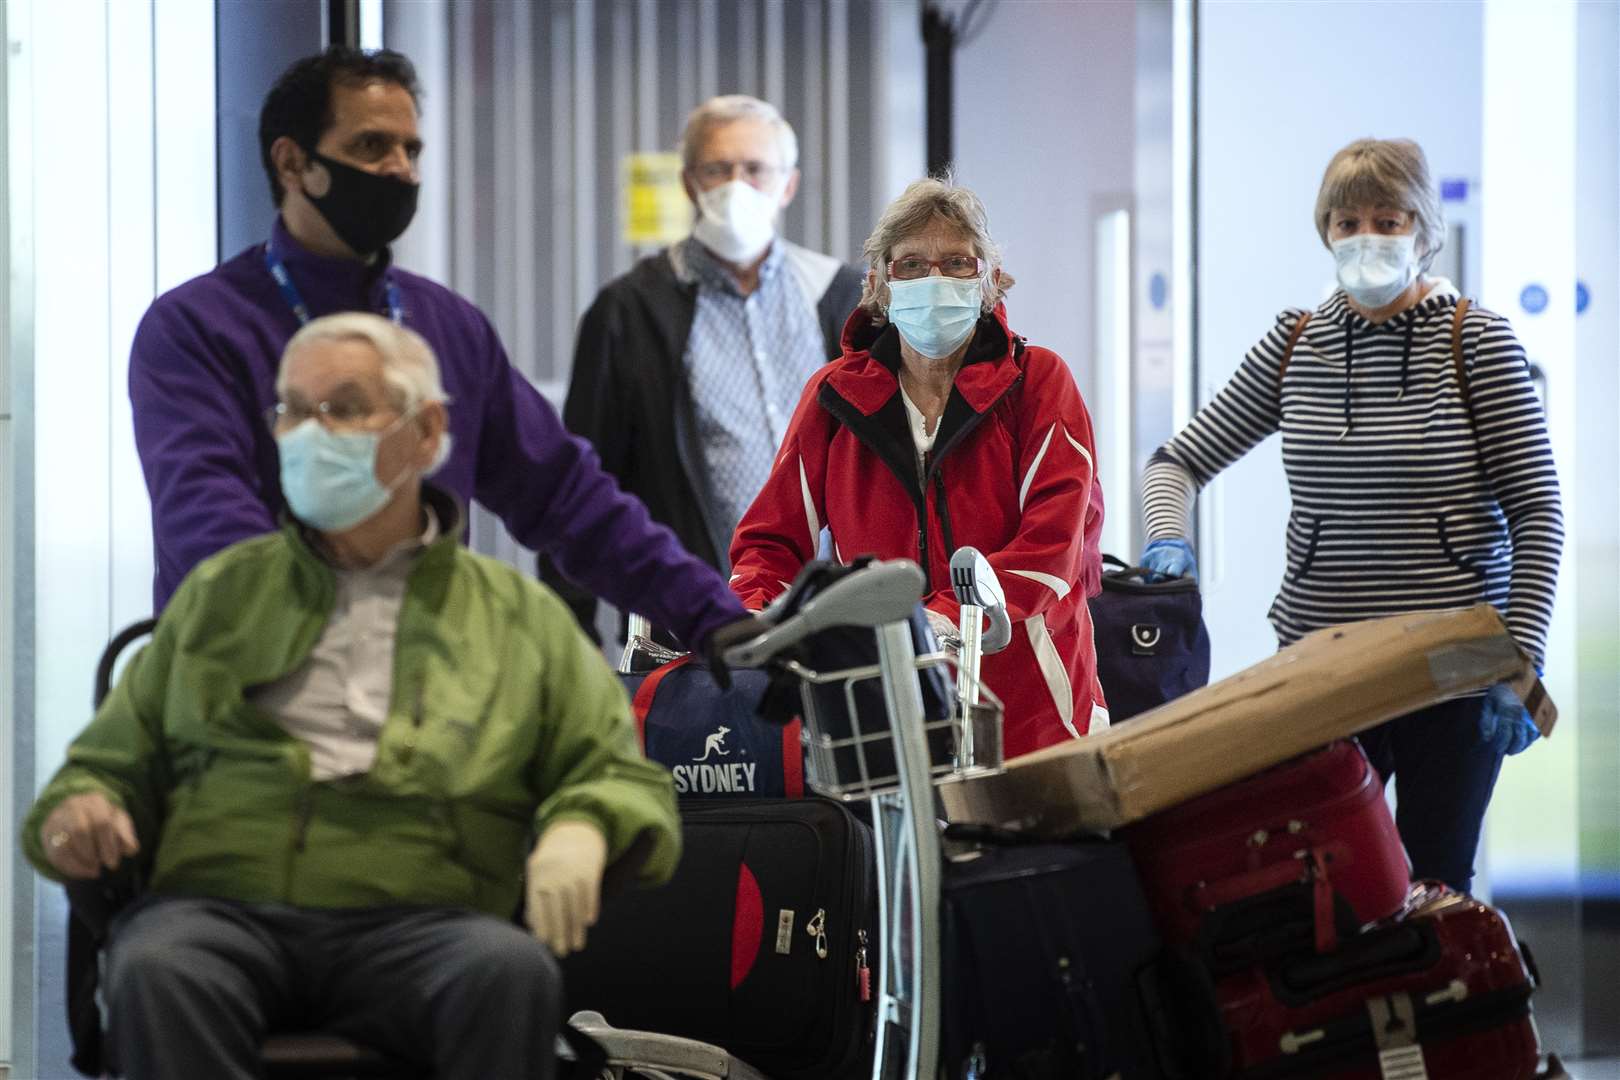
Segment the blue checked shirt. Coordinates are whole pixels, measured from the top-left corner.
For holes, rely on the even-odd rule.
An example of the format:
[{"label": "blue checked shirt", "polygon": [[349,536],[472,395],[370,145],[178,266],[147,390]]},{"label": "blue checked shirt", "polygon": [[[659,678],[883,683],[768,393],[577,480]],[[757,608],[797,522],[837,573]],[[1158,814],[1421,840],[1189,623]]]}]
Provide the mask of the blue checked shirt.
[{"label": "blue checked shirt", "polygon": [[764,484],[801,393],[810,376],[827,361],[825,341],[814,306],[789,265],[783,242],[775,242],[760,269],[758,289],[744,298],[730,273],[698,241],[687,239],[676,254],[675,265],[682,280],[699,284],[694,317],[684,356],[691,409],[678,418],[684,464],[699,493],[704,517],[723,568],[735,527]]}]

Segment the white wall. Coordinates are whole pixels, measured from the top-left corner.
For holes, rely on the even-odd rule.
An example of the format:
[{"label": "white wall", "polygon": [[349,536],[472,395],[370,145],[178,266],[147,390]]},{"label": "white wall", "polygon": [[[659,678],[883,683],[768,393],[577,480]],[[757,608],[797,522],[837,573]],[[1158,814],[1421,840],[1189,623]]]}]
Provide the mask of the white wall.
[{"label": "white wall", "polygon": [[[0,265],[0,597],[7,600],[0,603],[0,747],[10,748],[15,755],[13,605],[8,601],[13,592],[15,567],[12,553],[16,518],[16,479],[13,472],[15,430],[12,381],[13,328],[11,316],[12,246],[9,153],[0,168],[0,249],[7,253]],[[0,857],[0,940],[7,956],[16,954],[14,903],[16,859]],[[0,836],[12,837],[18,769],[0,769]],[[0,54],[0,145],[6,145],[9,122],[9,82],[14,65],[7,46]],[[0,1018],[13,1016],[14,963],[0,964]],[[0,1025],[0,1062],[9,1062],[13,1054],[10,1024]],[[8,8],[0,4],[0,42],[9,41]]]},{"label": "white wall", "polygon": [[[20,812],[61,761],[65,745],[88,720],[92,678],[101,647],[117,628],[150,612],[152,566],[149,507],[133,444],[127,395],[127,357],[136,322],[155,294],[213,265],[215,245],[213,6],[211,0],[100,4],[15,0],[7,5],[9,117],[6,152],[9,180],[7,215],[14,243],[8,306],[11,396],[16,416],[28,418],[13,435],[16,511],[6,527],[20,573],[10,599],[15,620],[4,663],[17,663],[9,747],[19,785],[9,809]],[[19,1075],[68,1075],[61,1001],[63,908],[60,890],[14,862],[12,980],[8,1054]]]},{"label": "white wall", "polygon": [[1131,373],[1132,410],[1124,431],[1114,422],[1110,449],[1124,456],[1128,482],[1105,488],[1110,509],[1105,518],[1105,550],[1134,563],[1145,535],[1140,512],[1140,482],[1151,455],[1191,413],[1193,224],[1192,209],[1193,0],[1140,2],[1137,11],[1134,274]]},{"label": "white wall", "polygon": [[[1019,280],[1006,301],[1011,326],[1035,344],[1054,349],[1069,363],[1089,403],[1097,394],[1092,367],[1093,219],[1100,200],[1129,199],[1135,183],[1136,8],[1132,3],[1039,0],[992,5],[981,32],[958,49],[955,64],[954,154],[958,180],[977,191],[986,204],[992,233],[1002,248],[1005,266]],[[1100,442],[1109,417],[1093,414]]]},{"label": "white wall", "polygon": [[[1582,858],[1583,870],[1608,874],[1611,893],[1620,879],[1620,755],[1620,483],[1620,424],[1620,365],[1615,362],[1620,339],[1620,4],[1591,2],[1580,5],[1578,82],[1576,271],[1589,290],[1590,304],[1576,319],[1577,423],[1581,438],[1572,487],[1575,516],[1571,533],[1582,573],[1577,612],[1579,702],[1583,721],[1580,735]],[[1620,978],[1610,982],[1611,1002],[1620,994]],[[1609,970],[1620,975],[1620,957],[1613,957]]]},{"label": "white wall", "polygon": [[[1413,138],[1423,146],[1435,177],[1480,177],[1482,35],[1478,4],[1442,2],[1322,2],[1286,4],[1227,0],[1200,5],[1199,100],[1198,401],[1211,398],[1286,306],[1314,307],[1334,278],[1332,264],[1311,223],[1314,201],[1327,160],[1341,146],[1361,136]],[[1265,615],[1282,577],[1284,527],[1289,503],[1277,439],[1273,437],[1216,480],[1200,497],[1200,566],[1204,587],[1204,609],[1212,640],[1212,679],[1229,674],[1275,651],[1276,641]]]},{"label": "white wall", "polygon": [[[1576,394],[1578,379],[1575,328],[1576,236],[1577,8],[1573,0],[1529,4],[1521,0],[1487,0],[1484,11],[1484,106],[1488,121],[1482,139],[1482,304],[1510,318],[1528,359],[1546,373],[1545,401],[1550,439],[1562,486],[1566,537],[1556,606],[1546,648],[1547,686],[1561,709],[1559,737],[1505,766],[1497,786],[1486,846],[1496,886],[1541,894],[1573,892],[1578,871],[1577,746],[1581,726],[1574,689],[1575,651],[1574,605],[1579,577],[1573,485],[1578,485]],[[1542,285],[1549,299],[1544,311],[1525,309],[1520,291],[1534,284]],[[1500,813],[1503,806],[1533,807],[1534,815]]]}]

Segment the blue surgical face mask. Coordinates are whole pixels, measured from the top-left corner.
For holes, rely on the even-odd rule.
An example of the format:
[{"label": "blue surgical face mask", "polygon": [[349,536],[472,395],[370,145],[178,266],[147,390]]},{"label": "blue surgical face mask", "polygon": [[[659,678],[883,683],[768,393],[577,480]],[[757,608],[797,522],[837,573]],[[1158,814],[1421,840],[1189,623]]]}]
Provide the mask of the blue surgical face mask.
[{"label": "blue surgical face mask", "polygon": [[364,522],[386,506],[397,489],[414,471],[407,468],[386,488],[375,479],[379,443],[411,418],[409,413],[384,431],[332,432],[312,417],[277,438],[282,489],[290,510],[300,520],[323,532],[342,532]]},{"label": "blue surgical face mask", "polygon": [[1399,235],[1377,235],[1364,233],[1333,241],[1331,247],[1337,266],[1337,279],[1347,294],[1363,307],[1376,310],[1391,304],[1411,283],[1418,272],[1414,254],[1415,236],[1411,234]]},{"label": "blue surgical face mask", "polygon": [[941,275],[931,275],[923,278],[889,282],[890,300],[887,315],[906,343],[919,354],[932,359],[944,359],[963,344],[972,333],[981,314],[982,295],[979,278],[954,278]]}]

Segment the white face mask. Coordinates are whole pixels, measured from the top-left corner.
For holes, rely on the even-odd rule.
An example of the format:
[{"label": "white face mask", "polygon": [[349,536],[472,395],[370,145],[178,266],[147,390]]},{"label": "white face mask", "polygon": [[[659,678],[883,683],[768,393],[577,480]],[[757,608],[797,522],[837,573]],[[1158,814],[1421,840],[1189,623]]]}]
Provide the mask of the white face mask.
[{"label": "white face mask", "polygon": [[1337,279],[1350,297],[1365,308],[1376,310],[1389,305],[1411,284],[1417,273],[1414,234],[1398,235],[1359,234],[1331,242],[1331,247],[1337,266]]},{"label": "white face mask", "polygon": [[700,193],[697,198],[699,216],[693,230],[694,238],[725,261],[740,264],[752,262],[767,250],[775,234],[775,222],[779,207],[781,192],[764,192],[739,179]]}]

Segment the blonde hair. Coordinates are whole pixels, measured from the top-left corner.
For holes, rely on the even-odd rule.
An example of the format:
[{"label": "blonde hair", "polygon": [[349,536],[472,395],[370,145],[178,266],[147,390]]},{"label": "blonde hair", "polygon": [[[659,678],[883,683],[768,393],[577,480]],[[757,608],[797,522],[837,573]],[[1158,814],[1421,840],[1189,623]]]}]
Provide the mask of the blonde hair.
[{"label": "blonde hair", "polygon": [[1015,282],[1004,270],[997,279],[996,271],[1001,269],[1001,251],[990,234],[985,206],[973,191],[956,183],[950,172],[912,182],[884,211],[864,245],[862,253],[873,274],[864,287],[859,305],[879,321],[884,321],[890,296],[886,269],[892,249],[903,240],[925,230],[937,220],[959,231],[973,246],[976,255],[986,263],[981,280],[983,313],[993,310]]},{"label": "blonde hair", "polygon": [[1388,207],[1413,213],[1415,240],[1421,270],[1426,271],[1444,245],[1445,229],[1442,207],[1423,152],[1416,142],[1406,139],[1383,140],[1367,138],[1354,141],[1336,153],[1325,170],[1315,207],[1315,224],[1325,246],[1332,247],[1327,229],[1333,209],[1365,206]]}]

